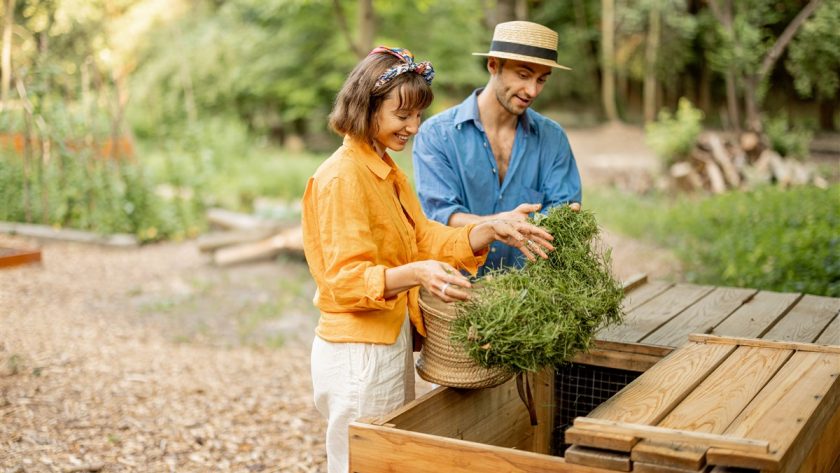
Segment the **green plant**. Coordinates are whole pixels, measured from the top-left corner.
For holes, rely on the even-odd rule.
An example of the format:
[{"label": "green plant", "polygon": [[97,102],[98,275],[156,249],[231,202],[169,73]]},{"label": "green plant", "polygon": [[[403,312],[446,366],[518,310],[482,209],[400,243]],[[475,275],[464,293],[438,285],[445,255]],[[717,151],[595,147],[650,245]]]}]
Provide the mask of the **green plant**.
[{"label": "green plant", "polygon": [[770,147],[783,156],[802,160],[806,159],[810,156],[809,147],[813,137],[813,131],[800,126],[791,127],[787,119],[783,114],[778,116],[765,120],[765,131],[770,141]]},{"label": "green plant", "polygon": [[695,108],[687,98],[681,98],[675,115],[664,109],[659,114],[658,121],[645,125],[646,141],[667,166],[686,157],[693,147],[702,129],[703,112]]},{"label": "green plant", "polygon": [[836,184],[825,190],[813,187],[797,187],[789,189],[767,186],[748,192],[732,192],[720,196],[697,198],[684,197],[672,202],[662,196],[632,197],[610,191],[590,192],[587,205],[597,213],[601,222],[610,228],[635,237],[651,240],[662,246],[673,249],[684,262],[686,280],[699,283],[755,288],[764,290],[801,292],[840,298],[840,185]]},{"label": "green plant", "polygon": [[610,272],[609,253],[597,241],[598,227],[593,214],[586,210],[576,213],[567,206],[551,208],[539,224],[554,236],[555,249],[547,259],[530,262],[521,270],[493,273],[480,282],[474,298],[456,305],[458,317],[453,325],[452,342],[464,346],[474,360],[484,366],[502,366],[517,372],[538,370],[542,367],[561,363],[590,346],[595,331],[605,325],[621,320],[620,304],[623,297],[622,287]]}]

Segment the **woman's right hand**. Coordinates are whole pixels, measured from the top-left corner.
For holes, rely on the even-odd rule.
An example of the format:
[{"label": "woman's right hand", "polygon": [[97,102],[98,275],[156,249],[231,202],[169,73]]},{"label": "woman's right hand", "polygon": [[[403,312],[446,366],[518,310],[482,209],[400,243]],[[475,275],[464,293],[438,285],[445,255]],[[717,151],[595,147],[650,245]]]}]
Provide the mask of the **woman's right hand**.
[{"label": "woman's right hand", "polygon": [[465,300],[469,298],[469,293],[464,289],[472,287],[469,280],[453,267],[446,263],[433,260],[425,260],[412,263],[417,282],[424,287],[427,291],[445,302],[452,302],[460,300]]}]

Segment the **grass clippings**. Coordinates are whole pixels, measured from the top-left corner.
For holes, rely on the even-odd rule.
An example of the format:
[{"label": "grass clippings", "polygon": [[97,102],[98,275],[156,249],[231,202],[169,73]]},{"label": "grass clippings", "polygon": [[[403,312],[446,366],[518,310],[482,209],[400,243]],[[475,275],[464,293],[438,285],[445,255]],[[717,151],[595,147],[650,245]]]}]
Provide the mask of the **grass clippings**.
[{"label": "grass clippings", "polygon": [[611,273],[610,251],[599,242],[599,229],[593,213],[585,210],[574,212],[567,206],[558,206],[549,210],[546,215],[537,214],[535,222],[553,235],[555,249],[548,258],[526,263],[523,269],[490,273],[477,283],[475,295],[469,300],[456,304],[457,318],[453,325],[452,341],[462,345],[476,362],[485,367],[506,367],[515,372],[537,371],[543,367],[562,364],[579,352],[590,348],[595,332],[601,327],[619,322],[621,318],[622,285]]}]

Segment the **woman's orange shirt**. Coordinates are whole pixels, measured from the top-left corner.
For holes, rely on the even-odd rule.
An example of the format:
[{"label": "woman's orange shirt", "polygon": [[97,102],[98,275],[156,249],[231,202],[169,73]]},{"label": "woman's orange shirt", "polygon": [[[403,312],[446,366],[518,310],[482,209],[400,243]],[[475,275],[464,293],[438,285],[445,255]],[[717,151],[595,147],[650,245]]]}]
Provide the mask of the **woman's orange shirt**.
[{"label": "woman's orange shirt", "polygon": [[426,335],[418,304],[419,286],[388,299],[384,298],[386,269],[425,259],[444,261],[474,274],[486,258],[486,249],[474,255],[469,243],[468,236],[474,225],[452,228],[427,219],[404,174],[387,154],[382,159],[369,144],[345,137],[343,145],[323,163],[309,180],[302,201],[302,219],[305,255],[318,289],[314,301],[321,314],[316,332],[322,339],[333,342],[395,343],[407,308],[412,322],[421,334]]}]

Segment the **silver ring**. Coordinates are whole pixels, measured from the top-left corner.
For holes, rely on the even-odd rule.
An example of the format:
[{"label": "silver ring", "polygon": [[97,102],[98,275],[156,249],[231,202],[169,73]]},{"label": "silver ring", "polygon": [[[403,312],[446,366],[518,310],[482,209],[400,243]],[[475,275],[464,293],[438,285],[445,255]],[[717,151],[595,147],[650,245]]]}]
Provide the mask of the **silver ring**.
[{"label": "silver ring", "polygon": [[529,245],[530,246],[535,244],[532,240],[528,239],[527,241],[526,239],[526,245]]},{"label": "silver ring", "polygon": [[448,295],[446,293],[446,291],[451,284],[452,283],[446,282],[441,288],[441,292],[444,296]]}]

